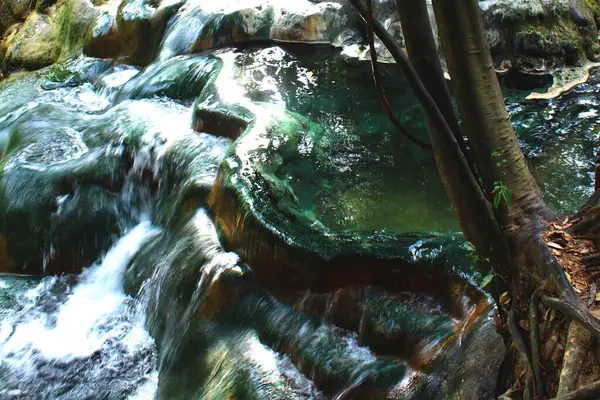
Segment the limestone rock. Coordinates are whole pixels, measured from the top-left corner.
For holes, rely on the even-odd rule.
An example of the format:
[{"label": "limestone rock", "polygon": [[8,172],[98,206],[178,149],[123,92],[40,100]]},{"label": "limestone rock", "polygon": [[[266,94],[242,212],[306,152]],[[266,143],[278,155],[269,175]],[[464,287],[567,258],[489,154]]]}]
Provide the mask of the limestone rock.
[{"label": "limestone rock", "polygon": [[480,1],[484,17],[489,42],[496,66],[503,69],[515,69],[521,71],[535,73],[543,73],[566,66],[582,66],[589,60],[596,61],[600,55],[600,48],[597,43],[598,31],[595,19],[599,14],[598,4],[588,1],[555,0],[542,2],[532,0],[522,1],[498,0]]},{"label": "limestone rock", "polygon": [[30,14],[26,21],[15,29],[5,40],[5,52],[4,63],[10,65],[23,67],[27,69],[38,69],[51,64],[57,61],[61,51],[59,41],[58,43],[56,29],[50,18],[47,15],[35,13]]}]

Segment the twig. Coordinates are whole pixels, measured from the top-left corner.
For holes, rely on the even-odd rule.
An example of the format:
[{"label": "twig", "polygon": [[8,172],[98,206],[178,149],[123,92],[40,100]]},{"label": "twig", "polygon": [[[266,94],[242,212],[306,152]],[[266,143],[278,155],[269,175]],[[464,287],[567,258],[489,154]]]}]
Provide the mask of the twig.
[{"label": "twig", "polygon": [[389,103],[382,84],[378,68],[377,54],[374,42],[373,17],[372,0],[366,0],[367,8],[366,17],[368,38],[373,78],[381,101],[388,116],[394,126],[404,135],[415,144],[423,148],[431,150],[433,146],[421,140],[409,132],[395,116]]},{"label": "twig", "polygon": [[589,385],[584,386],[570,393],[560,396],[556,397],[551,400],[597,400],[600,396],[600,380]]},{"label": "twig", "polygon": [[530,301],[530,331],[531,353],[531,363],[533,368],[536,384],[537,395],[542,398],[546,398],[547,396],[542,374],[540,356],[540,336],[539,332],[540,318],[539,305],[541,298],[542,289],[538,288],[532,295]]}]

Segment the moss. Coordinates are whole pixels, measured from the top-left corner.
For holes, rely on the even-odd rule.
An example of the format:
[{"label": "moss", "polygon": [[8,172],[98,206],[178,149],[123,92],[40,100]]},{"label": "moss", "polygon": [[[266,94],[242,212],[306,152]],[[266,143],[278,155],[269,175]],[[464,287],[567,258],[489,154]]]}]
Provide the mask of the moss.
[{"label": "moss", "polygon": [[83,48],[88,41],[97,16],[100,12],[86,2],[82,2],[69,0],[59,0],[57,4],[57,9],[55,18],[57,26],[57,39],[61,45],[61,59],[65,60],[74,56],[81,54]]}]

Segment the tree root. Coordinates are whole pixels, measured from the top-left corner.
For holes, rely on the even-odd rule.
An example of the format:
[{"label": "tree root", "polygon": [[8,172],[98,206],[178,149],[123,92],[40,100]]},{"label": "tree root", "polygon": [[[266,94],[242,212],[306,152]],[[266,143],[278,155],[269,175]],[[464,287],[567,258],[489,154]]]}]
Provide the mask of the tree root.
[{"label": "tree root", "polygon": [[531,363],[533,368],[536,386],[535,384],[537,395],[542,398],[547,398],[546,388],[544,383],[541,366],[540,353],[540,335],[539,331],[540,321],[540,317],[539,304],[541,300],[541,295],[542,289],[538,288],[532,295],[530,301],[530,334],[531,356]]},{"label": "tree root", "polygon": [[592,314],[588,310],[573,304],[569,301],[562,300],[557,298],[546,296],[542,296],[542,301],[545,305],[558,311],[572,320],[577,322],[584,327],[594,336],[600,340],[600,321]]},{"label": "tree root", "polygon": [[534,379],[532,375],[533,365],[528,353],[527,346],[519,329],[516,318],[516,305],[517,301],[513,284],[513,293],[511,297],[511,304],[508,319],[508,329],[513,339],[515,347],[519,354],[523,372],[522,376],[525,376],[525,390],[526,398],[533,400],[535,396]]},{"label": "tree root", "polygon": [[516,299],[514,294],[511,299],[511,306],[508,317],[508,329],[513,339],[516,348],[520,355],[521,362],[524,370],[530,369],[531,363],[528,354],[527,348],[524,340],[520,332],[516,319]]},{"label": "tree root", "polygon": [[600,381],[597,382],[580,388],[574,391],[564,395],[558,396],[551,400],[597,400],[600,396]]},{"label": "tree root", "polygon": [[557,396],[565,395],[575,390],[577,387],[578,378],[593,338],[590,332],[589,332],[577,322],[573,321],[569,327],[566,347],[564,355]]},{"label": "tree root", "polygon": [[533,231],[530,240],[529,254],[534,263],[538,266],[548,280],[550,286],[560,297],[568,300],[573,305],[581,304],[580,298],[569,281],[562,267],[556,258],[551,252],[542,237],[541,221],[537,220],[533,224]]}]

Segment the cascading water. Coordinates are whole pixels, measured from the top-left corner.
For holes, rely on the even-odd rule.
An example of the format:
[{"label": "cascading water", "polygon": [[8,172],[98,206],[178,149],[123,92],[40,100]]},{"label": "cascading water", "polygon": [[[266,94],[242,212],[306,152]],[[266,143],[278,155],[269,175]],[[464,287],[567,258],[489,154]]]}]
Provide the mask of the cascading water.
[{"label": "cascading water", "polygon": [[[263,25],[282,10],[267,7],[239,18],[222,18],[219,3],[190,0],[169,22],[154,61],[144,69],[83,56],[0,86],[0,213],[10,233],[0,232],[0,268],[10,247],[24,271],[60,275],[51,277],[0,275],[0,398],[104,399],[242,399],[360,399],[374,394],[396,398],[440,397],[439,384],[459,368],[452,356],[470,327],[462,322],[477,311],[463,287],[445,279],[435,293],[405,293],[438,276],[414,272],[455,242],[433,248],[410,235],[409,271],[393,270],[389,277],[371,276],[380,259],[359,270],[354,268],[355,254],[377,247],[390,232],[453,231],[458,227],[429,153],[406,145],[393,129],[372,86],[369,65],[346,59],[332,50],[310,52],[273,45],[185,54],[205,45],[203,33],[221,31],[242,20],[256,24],[258,41],[269,39]],[[571,212],[578,205],[553,202],[568,191],[589,195],[592,134],[598,127],[597,113],[584,111],[597,103],[597,73],[589,84],[557,100],[534,103],[522,101],[523,93],[511,93],[509,108],[526,152],[543,182],[542,190],[555,206]],[[388,91],[407,126],[424,134],[423,117],[393,66],[382,67]],[[246,201],[238,215],[229,190],[243,178],[252,183]],[[239,165],[235,157],[248,151],[265,150],[238,175],[225,175]],[[325,243],[326,256],[310,254],[306,238]],[[567,152],[561,145],[573,127],[583,132]],[[253,232],[252,217],[272,229],[264,237]],[[554,173],[571,163],[581,167],[574,177]],[[348,257],[337,257],[337,247],[358,243]],[[232,141],[252,129],[265,131],[264,135]],[[328,275],[322,261],[338,263],[335,272]],[[560,146],[547,143],[554,132],[560,132]],[[361,233],[381,230],[360,243]],[[213,201],[217,190],[223,191],[223,203]],[[303,291],[291,285],[298,281],[307,284]],[[292,235],[308,219],[309,227]],[[272,116],[285,116],[271,126]],[[329,240],[341,231],[341,241]],[[29,254],[42,253],[42,262]],[[279,218],[293,222],[278,226]],[[272,246],[280,238],[284,247]]]},{"label": "cascading water", "polygon": [[18,308],[3,318],[0,328],[0,379],[3,398],[85,398],[94,397],[123,398],[127,393],[132,393],[152,377],[156,355],[153,342],[143,327],[143,317],[138,312],[134,301],[124,293],[122,285],[125,268],[141,246],[159,232],[146,220],[129,231],[108,252],[102,262],[85,269],[76,282],[69,282],[69,278],[45,278],[34,288],[20,294]]}]

